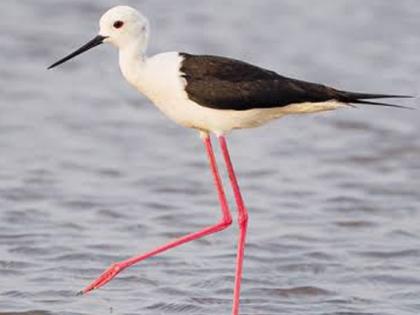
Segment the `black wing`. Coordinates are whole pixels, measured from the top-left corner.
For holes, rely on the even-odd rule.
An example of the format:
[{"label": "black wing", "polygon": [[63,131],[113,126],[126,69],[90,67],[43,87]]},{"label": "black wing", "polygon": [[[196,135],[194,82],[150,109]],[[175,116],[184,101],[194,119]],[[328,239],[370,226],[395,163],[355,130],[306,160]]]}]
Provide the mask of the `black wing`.
[{"label": "black wing", "polygon": [[240,61],[228,58],[213,56],[198,56],[182,53],[180,55],[184,58],[181,68],[183,75],[187,82],[186,91],[190,99],[202,106],[225,110],[246,110],[258,108],[265,108],[282,107],[292,104],[310,102],[322,102],[336,100],[345,103],[366,104],[402,107],[395,105],[365,101],[369,99],[404,97],[402,96],[355,93],[342,91],[326,86],[284,77],[274,72]]}]

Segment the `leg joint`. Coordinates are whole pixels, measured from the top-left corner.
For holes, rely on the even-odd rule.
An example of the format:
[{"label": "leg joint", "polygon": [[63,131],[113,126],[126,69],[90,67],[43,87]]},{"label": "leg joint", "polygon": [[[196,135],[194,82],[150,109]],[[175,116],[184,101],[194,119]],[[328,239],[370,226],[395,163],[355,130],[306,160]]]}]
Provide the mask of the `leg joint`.
[{"label": "leg joint", "polygon": [[233,222],[232,217],[228,216],[229,217],[225,217],[220,221],[219,225],[220,225],[222,229],[225,229],[232,225]]},{"label": "leg joint", "polygon": [[249,217],[247,212],[245,212],[241,214],[240,215],[238,219],[238,222],[240,227],[246,227],[248,225]]}]

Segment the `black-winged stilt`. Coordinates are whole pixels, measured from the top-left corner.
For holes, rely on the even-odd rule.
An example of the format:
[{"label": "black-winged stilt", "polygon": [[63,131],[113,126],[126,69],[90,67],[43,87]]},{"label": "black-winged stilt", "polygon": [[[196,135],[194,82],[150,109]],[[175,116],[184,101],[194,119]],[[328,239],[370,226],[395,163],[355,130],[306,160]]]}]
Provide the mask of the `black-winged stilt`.
[{"label": "black-winged stilt", "polygon": [[332,110],[354,104],[378,105],[403,108],[401,106],[372,101],[379,98],[394,98],[407,96],[358,93],[343,91],[322,85],[297,80],[281,76],[274,72],[257,67],[241,61],[215,56],[199,56],[176,52],[169,52],[147,57],[146,50],[149,37],[149,24],[147,19],[135,9],[125,6],[117,6],[105,13],[100,20],[100,33],[94,39],[73,53],[48,68],[53,68],[94,47],[104,43],[111,43],[119,49],[119,62],[122,73],[129,83],[145,95],[167,116],[182,126],[198,130],[205,145],[221,207],[222,215],[219,223],[183,237],[146,253],[121,262],[115,263],[96,280],[84,289],[81,293],[87,293],[104,285],[125,269],[146,259],[183,244],[223,230],[231,225],[232,219],[216,163],[211,141],[210,134],[215,134],[219,141],[237,206],[240,231],[238,243],[233,305],[232,315],[238,315],[248,215],[235,174],[227,146],[225,135],[235,129],[256,127],[284,115],[310,113]]}]

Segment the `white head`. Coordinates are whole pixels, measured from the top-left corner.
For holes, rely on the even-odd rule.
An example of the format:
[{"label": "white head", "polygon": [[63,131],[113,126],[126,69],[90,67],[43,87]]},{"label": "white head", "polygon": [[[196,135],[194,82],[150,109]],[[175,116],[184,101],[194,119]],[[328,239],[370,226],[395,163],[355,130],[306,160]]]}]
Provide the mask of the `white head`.
[{"label": "white head", "polygon": [[110,43],[112,44],[121,50],[130,49],[134,49],[139,50],[139,53],[144,53],[147,47],[149,35],[149,21],[140,12],[128,6],[116,6],[107,11],[100,19],[100,31],[98,36],[74,52],[49,67],[49,69],[53,68],[73,58],[82,53],[103,43]]},{"label": "white head", "polygon": [[114,45],[120,49],[122,49],[133,44],[141,45],[143,50],[146,48],[148,42],[149,32],[149,22],[139,11],[127,6],[116,6],[105,13],[100,20],[100,35],[106,37],[104,42],[108,42]]}]

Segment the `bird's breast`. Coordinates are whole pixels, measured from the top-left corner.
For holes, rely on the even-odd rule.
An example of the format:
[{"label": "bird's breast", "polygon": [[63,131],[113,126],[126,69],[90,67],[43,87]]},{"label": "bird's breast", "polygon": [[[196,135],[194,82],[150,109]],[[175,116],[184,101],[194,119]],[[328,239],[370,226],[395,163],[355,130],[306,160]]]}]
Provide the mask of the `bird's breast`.
[{"label": "bird's breast", "polygon": [[186,83],[180,72],[181,64],[183,59],[178,53],[173,52],[169,53],[165,53],[154,56],[148,59],[137,67],[128,66],[123,73],[128,82],[144,95],[167,116],[177,123],[187,127],[193,127],[194,123],[193,111],[191,111],[191,107],[188,106],[189,102],[188,96],[185,90]]}]

